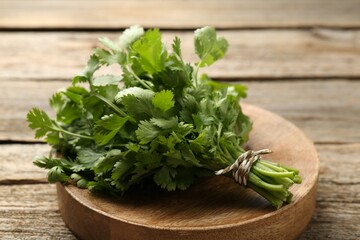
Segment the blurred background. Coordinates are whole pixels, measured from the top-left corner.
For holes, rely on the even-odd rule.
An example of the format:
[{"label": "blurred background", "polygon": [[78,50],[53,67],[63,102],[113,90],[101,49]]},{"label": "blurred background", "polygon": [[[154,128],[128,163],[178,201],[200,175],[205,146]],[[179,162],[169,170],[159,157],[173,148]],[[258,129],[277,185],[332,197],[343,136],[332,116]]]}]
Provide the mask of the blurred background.
[{"label": "blurred background", "polygon": [[317,207],[312,221],[300,239],[360,239],[360,233],[360,125],[360,0],[308,0],[298,1],[276,0],[167,0],[103,0],[0,0],[0,239],[76,239],[61,220],[56,201],[55,187],[46,183],[45,172],[32,165],[32,156],[45,153],[49,150],[47,146],[35,140],[26,123],[26,113],[32,106],[48,110],[48,99],[57,89],[67,86],[73,76],[82,70],[99,37],[117,38],[120,32],[131,25],[138,24],[146,28],[160,27],[168,46],[175,35],[179,36],[182,40],[184,58],[191,62],[194,58],[193,41],[193,31],[197,28],[208,25],[216,27],[220,35],[225,36],[231,44],[226,57],[205,71],[216,80],[240,82],[248,86],[248,97],[246,101],[281,115],[295,124],[314,142],[320,156],[321,165],[318,189]]}]

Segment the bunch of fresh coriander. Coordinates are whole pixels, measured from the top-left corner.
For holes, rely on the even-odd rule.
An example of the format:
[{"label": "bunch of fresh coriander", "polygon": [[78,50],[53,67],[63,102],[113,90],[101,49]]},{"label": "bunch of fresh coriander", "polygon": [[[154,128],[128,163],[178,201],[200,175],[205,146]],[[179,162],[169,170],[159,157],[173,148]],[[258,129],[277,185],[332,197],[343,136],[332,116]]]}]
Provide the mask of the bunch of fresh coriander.
[{"label": "bunch of fresh coriander", "polygon": [[[187,189],[197,177],[214,176],[214,172],[232,165],[238,157],[245,152],[241,146],[247,139],[252,126],[249,118],[243,114],[239,105],[239,99],[246,96],[246,88],[241,85],[232,85],[213,81],[205,75],[199,76],[198,72],[200,68],[211,65],[226,54],[228,43],[225,38],[217,36],[214,28],[206,27],[196,30],[194,39],[195,51],[200,60],[193,64],[185,63],[182,57],[179,37],[175,37],[169,52],[161,40],[161,34],[157,28],[145,31],[140,26],[133,26],[124,31],[117,41],[112,41],[106,38],[99,39],[105,48],[97,48],[90,58],[84,71],[73,78],[71,86],[54,94],[50,100],[50,105],[57,115],[53,120],[44,111],[34,108],[27,115],[29,127],[35,130],[35,138],[45,137],[45,141],[52,146],[52,154],[48,157],[37,157],[34,162],[39,167],[49,169],[48,176],[49,182],[75,182],[79,188],[86,188],[92,191],[103,191],[121,195],[133,185],[151,182],[169,191]],[[260,194],[278,208],[285,202],[290,202],[292,194],[287,190],[292,184],[301,182],[298,171],[272,162],[260,159],[255,162],[250,171],[247,186]],[[117,63],[122,71],[122,76],[108,75],[95,75],[96,70]]]}]

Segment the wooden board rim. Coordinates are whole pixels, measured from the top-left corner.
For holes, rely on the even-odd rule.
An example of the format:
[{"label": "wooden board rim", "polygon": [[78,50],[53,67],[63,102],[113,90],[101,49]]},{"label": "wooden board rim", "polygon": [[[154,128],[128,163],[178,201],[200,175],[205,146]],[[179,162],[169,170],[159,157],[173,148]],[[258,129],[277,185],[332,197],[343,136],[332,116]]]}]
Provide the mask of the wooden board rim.
[{"label": "wooden board rim", "polygon": [[[246,104],[242,104],[244,111],[253,110],[265,112],[272,115],[285,122],[295,130],[297,134],[298,134],[307,141],[311,147],[310,151],[314,152],[316,156],[315,163],[313,167],[315,170],[315,174],[308,188],[308,192],[300,196],[297,201],[284,206],[280,209],[272,211],[266,214],[242,222],[225,224],[218,226],[203,226],[187,227],[188,226],[179,227],[173,226],[171,227],[148,225],[115,216],[96,208],[84,204],[71,190],[71,188],[78,189],[73,186],[64,186],[60,184],[57,184],[57,188],[59,200],[59,205],[61,212],[61,214],[66,224],[68,223],[63,214],[64,209],[61,200],[63,194],[68,194],[73,199],[89,210],[97,213],[97,214],[105,216],[110,221],[117,221],[135,228],[138,227],[149,230],[168,232],[190,232],[194,233],[197,232],[200,234],[204,232],[215,233],[218,231],[227,231],[229,230],[234,231],[238,228],[244,228],[256,222],[265,223],[270,223],[272,218],[281,215],[287,215],[294,206],[299,204],[303,207],[306,207],[308,213],[304,222],[303,226],[299,226],[299,232],[293,234],[294,236],[298,236],[310,221],[313,212],[315,208],[317,180],[319,171],[319,162],[315,147],[305,135],[294,125],[281,117],[260,108]],[[77,234],[72,225],[68,227]]]}]

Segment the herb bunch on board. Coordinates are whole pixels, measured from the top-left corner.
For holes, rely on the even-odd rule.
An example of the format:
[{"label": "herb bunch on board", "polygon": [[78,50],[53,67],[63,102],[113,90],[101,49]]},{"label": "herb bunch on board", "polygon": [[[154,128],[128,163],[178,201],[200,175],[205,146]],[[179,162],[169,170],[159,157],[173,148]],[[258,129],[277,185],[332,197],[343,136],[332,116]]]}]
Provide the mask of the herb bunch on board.
[{"label": "herb bunch on board", "polygon": [[[103,37],[99,40],[105,47],[95,49],[82,73],[74,77],[71,86],[54,94],[50,100],[50,105],[57,115],[53,119],[43,110],[34,108],[28,112],[27,119],[37,138],[45,138],[46,142],[52,146],[52,155],[37,157],[34,162],[37,166],[48,169],[48,182],[75,182],[79,188],[86,188],[92,191],[103,191],[121,195],[132,186],[144,182],[152,181],[162,188],[171,191],[178,189],[185,190],[200,176],[213,176],[215,171],[231,166],[238,157],[245,152],[241,146],[247,139],[252,126],[248,117],[242,113],[239,103],[240,98],[246,97],[246,87],[242,85],[233,85],[213,81],[205,75],[199,76],[198,72],[200,68],[211,65],[223,57],[229,47],[226,38],[217,36],[215,29],[211,27],[205,27],[195,31],[194,41],[195,51],[200,60],[192,64],[183,62],[180,39],[175,36],[169,52],[163,43],[159,29],[151,29],[145,32],[140,26],[132,26],[124,31],[116,42]],[[278,208],[285,202],[290,202],[292,194],[287,190],[292,184],[301,182],[298,171],[272,162],[260,159],[256,161],[250,170],[247,186],[259,193]],[[96,70],[117,63],[122,71],[122,76],[108,75],[95,75]]]}]

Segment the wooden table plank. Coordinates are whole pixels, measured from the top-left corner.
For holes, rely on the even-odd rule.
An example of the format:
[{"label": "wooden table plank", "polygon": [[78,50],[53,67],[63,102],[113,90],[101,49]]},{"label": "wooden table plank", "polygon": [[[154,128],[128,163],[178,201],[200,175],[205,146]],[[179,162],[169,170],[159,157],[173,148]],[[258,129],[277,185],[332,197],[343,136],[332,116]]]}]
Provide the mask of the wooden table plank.
[{"label": "wooden table plank", "polygon": [[[358,174],[360,167],[356,165],[360,160],[360,143],[354,144],[343,144],[339,145],[333,144],[316,144],[320,160],[320,168],[318,194],[317,198],[318,202],[332,202],[355,203],[360,204],[360,175]],[[7,185],[11,186],[18,185],[26,185],[47,183],[46,178],[46,171],[32,164],[33,158],[38,155],[47,155],[49,150],[48,146],[44,144],[0,144],[0,166],[5,166],[0,173],[0,185]]]},{"label": "wooden table plank", "polygon": [[[205,70],[212,77],[223,79],[261,79],[298,78],[360,78],[360,30],[332,30],[319,29],[315,30],[293,30],[285,31],[281,30],[225,31],[219,31],[219,35],[225,36],[231,44],[226,57]],[[22,79],[26,78],[39,79],[69,79],[83,69],[89,56],[97,44],[97,39],[103,35],[116,40],[119,34],[102,32],[91,33],[85,32],[72,33],[68,32],[24,32],[8,33],[2,32],[0,44],[2,55],[0,59],[0,80],[12,78]],[[174,36],[178,35],[182,40],[184,59],[188,61],[196,61],[193,44],[193,32],[166,32],[164,34],[165,42],[170,45]],[[109,72],[119,72],[118,67],[112,67]]]},{"label": "wooden table plank", "polygon": [[39,168],[33,164],[33,159],[37,156],[42,156],[40,155],[48,156],[50,149],[49,145],[43,144],[0,144],[0,185],[30,184],[47,183],[46,176],[47,171],[43,169]]},{"label": "wooden table plank", "polygon": [[31,1],[23,0],[1,0],[0,5],[0,28],[6,29],[27,28],[57,28],[82,29],[97,28],[106,29],[123,28],[136,23],[149,27],[156,26],[164,28],[182,29],[187,28],[194,28],[204,25],[212,25],[223,28],[231,28],[304,27],[320,26],[333,27],[360,27],[360,2],[356,0],[339,1],[335,0],[305,0],[296,2],[283,0],[268,1],[264,0],[194,0],[190,2],[178,0],[163,1],[159,0],[145,1],[135,0],[113,1],[109,0],[103,1],[85,1],[79,0],[69,1],[55,0],[49,1],[35,0]]},{"label": "wooden table plank", "polygon": [[[300,128],[314,141],[318,143],[353,143],[360,142],[360,133],[358,130],[360,127],[360,82],[356,81],[339,80],[321,81],[285,81],[266,82],[243,82],[248,86],[249,92],[246,102],[257,105],[274,112],[288,119],[294,123]],[[38,107],[42,109],[49,110],[48,103],[48,98],[58,89],[69,85],[69,82],[61,81],[2,81],[0,91],[0,140],[5,141],[9,140],[14,141],[33,141],[33,132],[27,127],[26,118],[27,112],[33,107]]]},{"label": "wooden table plank", "polygon": [[[311,239],[315,236],[319,239],[358,239],[360,235],[360,204],[359,200],[360,192],[360,175],[356,174],[359,170],[357,164],[360,160],[360,144],[352,144],[336,145],[327,144],[323,145],[316,145],[320,158],[320,172],[318,188],[317,207],[311,223],[300,239]],[[0,235],[10,239],[15,237],[35,239],[74,239],[62,222],[57,208],[55,186],[47,184],[21,184],[5,185],[3,180],[8,175],[12,175],[12,168],[8,168],[0,174]],[[21,160],[14,161],[5,154],[0,155],[0,166],[5,163],[11,166],[23,166],[23,174],[29,178],[38,179],[39,173],[35,169],[36,167],[30,164],[32,156],[48,149],[45,145],[30,144],[26,145],[18,144],[1,145],[1,152],[25,152],[19,156]]]}]

